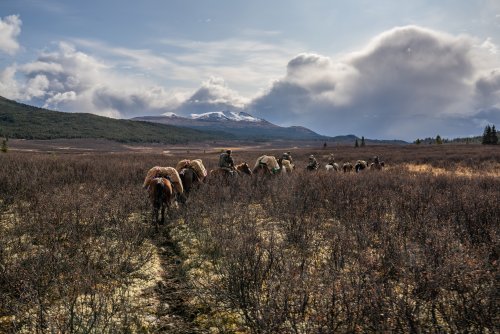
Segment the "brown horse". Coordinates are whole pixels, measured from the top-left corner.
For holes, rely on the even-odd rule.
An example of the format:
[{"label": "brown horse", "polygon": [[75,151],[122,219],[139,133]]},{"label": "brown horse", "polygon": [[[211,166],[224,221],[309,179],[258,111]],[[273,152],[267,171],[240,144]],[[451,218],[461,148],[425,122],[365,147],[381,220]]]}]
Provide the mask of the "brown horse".
[{"label": "brown horse", "polygon": [[190,192],[192,188],[198,186],[203,183],[204,183],[205,179],[206,178],[200,178],[196,172],[190,167],[184,167],[186,168],[182,168],[179,172],[179,174],[186,196]]},{"label": "brown horse", "polygon": [[[157,229],[159,224],[163,225],[165,221],[165,211],[170,208],[174,195],[171,182],[167,178],[161,177],[154,177],[150,182],[148,188],[149,197],[153,208],[153,222]],[[161,210],[161,219],[159,219],[158,215]]]},{"label": "brown horse", "polygon": [[235,167],[238,172],[239,175],[252,175],[252,172],[250,168],[246,162],[244,162],[236,166]]},{"label": "brown horse", "polygon": [[344,173],[351,172],[352,172],[352,171],[354,167],[350,162],[347,162],[343,164],[342,168]]},{"label": "brown horse", "polygon": [[246,175],[252,175],[252,172],[250,168],[246,162],[242,162],[244,163],[239,164],[234,167],[234,169],[224,168],[218,168],[211,170],[209,174],[211,178],[218,177],[230,177]]},{"label": "brown horse", "polygon": [[370,166],[370,170],[382,170],[385,166],[385,165],[384,161],[382,161],[377,163],[375,162],[371,163]]}]

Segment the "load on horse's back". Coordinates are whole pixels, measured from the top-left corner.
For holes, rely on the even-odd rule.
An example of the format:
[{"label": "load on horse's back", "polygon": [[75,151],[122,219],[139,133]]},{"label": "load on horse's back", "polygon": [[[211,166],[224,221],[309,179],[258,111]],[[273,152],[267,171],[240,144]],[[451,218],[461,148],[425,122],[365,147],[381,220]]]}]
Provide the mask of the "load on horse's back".
[{"label": "load on horse's back", "polygon": [[207,171],[203,164],[202,160],[200,159],[194,159],[192,160],[186,159],[179,161],[176,167],[176,170],[180,173],[182,169],[186,168],[190,168],[195,172],[197,177],[202,181],[207,175]]},{"label": "load on horse's back", "polygon": [[169,179],[177,193],[181,194],[184,192],[182,183],[179,175],[176,169],[172,167],[165,167],[155,166],[148,171],[143,184],[143,188],[148,188],[151,183],[152,179],[159,177],[163,177]]},{"label": "load on horse's back", "polygon": [[362,170],[366,169],[368,166],[367,162],[363,160],[357,160],[357,161],[354,167],[356,172],[357,173]]},{"label": "load on horse's back", "polygon": [[287,159],[280,158],[279,160],[278,158],[278,163],[280,166],[282,172],[287,173],[291,173],[295,167],[295,165],[289,160],[285,160]]},{"label": "load on horse's back", "polygon": [[184,188],[179,174],[175,168],[171,167],[167,167],[155,166],[148,171],[143,184],[143,189],[148,189],[151,184],[152,180],[157,177],[162,177],[166,178],[170,181],[172,185],[177,199],[181,202],[185,202],[186,199],[184,195]]},{"label": "load on horse's back", "polygon": [[277,160],[274,156],[263,155],[258,158],[255,165],[253,169],[253,173],[260,173],[265,174],[272,175],[276,174],[280,172],[280,168],[279,164]]},{"label": "load on horse's back", "polygon": [[204,182],[207,175],[207,172],[205,168],[201,159],[193,159],[195,160],[183,159],[177,164],[176,169],[179,174],[186,193],[189,193],[192,187],[196,185],[200,184]]},{"label": "load on horse's back", "polygon": [[325,169],[328,171],[340,171],[340,167],[337,163],[333,162],[329,162],[326,166],[325,164]]}]

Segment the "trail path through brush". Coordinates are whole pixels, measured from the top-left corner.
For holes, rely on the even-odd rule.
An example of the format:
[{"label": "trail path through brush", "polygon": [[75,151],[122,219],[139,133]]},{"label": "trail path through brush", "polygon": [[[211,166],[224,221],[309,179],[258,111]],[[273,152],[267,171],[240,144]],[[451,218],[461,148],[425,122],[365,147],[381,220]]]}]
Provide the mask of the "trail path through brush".
[{"label": "trail path through brush", "polygon": [[157,285],[155,291],[159,301],[159,305],[157,311],[157,315],[159,322],[157,329],[157,333],[171,333],[175,334],[188,333],[204,333],[194,323],[196,313],[188,303],[190,297],[192,292],[184,275],[181,268],[182,264],[180,256],[180,251],[175,243],[171,239],[169,235],[169,229],[165,226],[155,238],[155,242],[158,248],[159,253],[163,270],[162,279]]}]

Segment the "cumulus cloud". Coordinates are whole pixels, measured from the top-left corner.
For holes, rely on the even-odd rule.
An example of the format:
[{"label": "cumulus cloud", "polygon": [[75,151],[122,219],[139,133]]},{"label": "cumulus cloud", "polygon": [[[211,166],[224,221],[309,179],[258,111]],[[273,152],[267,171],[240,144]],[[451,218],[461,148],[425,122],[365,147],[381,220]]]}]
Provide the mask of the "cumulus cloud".
[{"label": "cumulus cloud", "polygon": [[21,31],[21,27],[22,23],[18,15],[10,15],[0,19],[0,51],[10,55],[14,55],[20,47],[17,38]]},{"label": "cumulus cloud", "polygon": [[481,76],[476,82],[475,86],[476,90],[477,98],[477,103],[482,109],[489,108],[495,108],[500,109],[500,68],[491,70],[491,72]]},{"label": "cumulus cloud", "polygon": [[197,90],[187,99],[181,104],[171,110],[177,114],[187,116],[193,113],[202,113],[215,111],[232,110],[230,111],[241,110],[249,100],[241,96],[236,92],[228,87],[226,83],[222,78],[216,77],[211,77],[210,79],[203,83],[201,87]]},{"label": "cumulus cloud", "polygon": [[15,65],[11,66],[8,66],[0,72],[0,95],[8,98],[15,99],[20,99],[21,97],[19,94],[19,86],[17,80],[15,79],[15,75],[17,70]]},{"label": "cumulus cloud", "polygon": [[[186,51],[175,57],[160,57],[147,50],[131,50],[107,47],[101,44],[78,42],[114,57],[114,63],[77,49],[73,44],[61,43],[52,50],[42,52],[34,62],[11,65],[0,72],[0,95],[64,111],[88,112],[119,118],[173,112],[183,115],[225,110],[243,110],[281,125],[303,125],[328,136],[351,133],[371,138],[398,138],[410,140],[439,134],[445,137],[481,134],[485,123],[499,124],[500,120],[500,61],[498,57],[498,47],[492,38],[482,41],[466,36],[455,36],[416,26],[393,28],[377,36],[362,49],[337,58],[313,53],[301,53],[281,64],[288,51],[265,43],[223,41],[192,44],[188,41],[163,41]],[[135,71],[122,71],[124,65],[145,71],[152,68],[172,74],[174,82],[179,77],[188,77],[187,81],[197,80],[201,77],[210,78],[194,91],[172,90],[157,84],[145,75],[137,76]],[[243,97],[236,91],[228,87],[226,80],[232,84],[247,80],[264,85],[269,72],[280,79],[274,81],[268,89],[252,100]],[[262,63],[262,67],[251,67],[255,63]],[[196,64],[201,64],[202,70],[194,69]],[[209,73],[218,73],[218,77],[209,77]],[[227,53],[235,58],[228,59]]]},{"label": "cumulus cloud", "polygon": [[[288,63],[286,76],[275,82],[265,94],[252,101],[249,110],[258,116],[281,123],[305,125],[326,134],[337,134],[354,133],[371,137],[412,139],[420,136],[451,135],[463,135],[471,133],[470,124],[480,111],[498,101],[498,73],[494,72],[487,76],[481,77],[480,53],[474,49],[475,41],[470,37],[454,36],[415,26],[394,28],[377,36],[361,51],[349,54],[338,60],[315,54],[300,54]],[[479,100],[483,105],[479,109]]]},{"label": "cumulus cloud", "polygon": [[[111,65],[76,49],[73,45],[66,43],[60,43],[55,50],[42,52],[34,62],[10,67],[0,73],[2,80],[0,86],[0,95],[10,98],[26,101],[49,108],[73,112],[88,112],[111,117],[121,118],[147,114],[159,114],[179,104],[185,98],[177,92],[171,92],[160,86],[141,78],[121,74]],[[16,76],[22,77],[24,80],[16,80]]]}]

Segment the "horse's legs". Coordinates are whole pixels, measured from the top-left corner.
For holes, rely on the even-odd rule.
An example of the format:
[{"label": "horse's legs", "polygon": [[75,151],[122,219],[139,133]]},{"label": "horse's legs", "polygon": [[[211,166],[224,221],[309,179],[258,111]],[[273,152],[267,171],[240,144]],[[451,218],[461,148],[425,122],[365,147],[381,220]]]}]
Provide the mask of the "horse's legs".
[{"label": "horse's legs", "polygon": [[161,210],[161,220],[160,225],[163,225],[165,222],[165,214],[166,204],[164,203],[162,203]]},{"label": "horse's legs", "polygon": [[158,215],[159,211],[157,207],[153,207],[152,214],[152,221],[154,225],[156,230],[158,230],[159,221],[158,220]]}]

